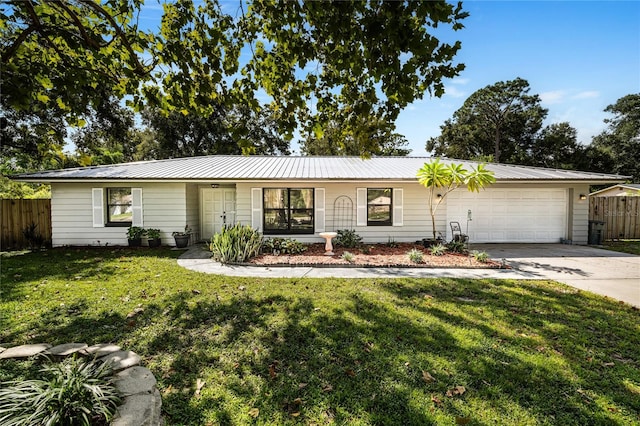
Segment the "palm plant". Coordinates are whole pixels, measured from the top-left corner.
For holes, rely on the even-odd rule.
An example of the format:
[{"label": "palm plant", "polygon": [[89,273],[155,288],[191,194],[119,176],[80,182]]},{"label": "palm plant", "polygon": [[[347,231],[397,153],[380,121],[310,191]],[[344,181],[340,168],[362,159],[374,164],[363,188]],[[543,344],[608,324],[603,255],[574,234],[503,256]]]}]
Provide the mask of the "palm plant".
[{"label": "palm plant", "polygon": [[429,206],[432,222],[433,239],[436,240],[436,230],[435,221],[437,209],[448,194],[459,187],[466,186],[468,191],[478,192],[485,187],[495,182],[494,173],[486,169],[485,164],[479,164],[470,171],[464,168],[463,164],[457,164],[453,163],[447,164],[441,163],[439,159],[435,159],[425,164],[417,172],[418,181],[429,190]]}]

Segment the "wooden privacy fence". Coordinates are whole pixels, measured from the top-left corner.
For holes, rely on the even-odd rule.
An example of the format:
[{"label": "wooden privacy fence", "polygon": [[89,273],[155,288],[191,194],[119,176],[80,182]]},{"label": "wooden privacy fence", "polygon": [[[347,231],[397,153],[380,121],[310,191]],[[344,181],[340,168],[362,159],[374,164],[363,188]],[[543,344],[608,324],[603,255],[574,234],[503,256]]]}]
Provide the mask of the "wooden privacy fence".
[{"label": "wooden privacy fence", "polygon": [[41,235],[45,242],[50,242],[52,237],[51,218],[51,200],[47,199],[0,199],[1,213],[0,221],[1,223],[1,231],[0,246],[1,250],[21,249],[29,247],[29,242],[23,234],[23,230],[32,224],[36,224],[35,232]]},{"label": "wooden privacy fence", "polygon": [[590,197],[589,214],[589,220],[600,221],[605,222],[603,240],[632,239],[640,239],[640,197],[636,196],[612,196],[610,197]]}]

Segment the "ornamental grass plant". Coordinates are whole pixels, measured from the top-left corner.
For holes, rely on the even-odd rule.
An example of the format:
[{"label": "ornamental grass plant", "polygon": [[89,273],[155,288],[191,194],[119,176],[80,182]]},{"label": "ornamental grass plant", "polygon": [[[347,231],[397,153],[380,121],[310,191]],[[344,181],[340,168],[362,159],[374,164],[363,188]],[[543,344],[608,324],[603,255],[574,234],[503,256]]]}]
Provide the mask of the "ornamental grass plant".
[{"label": "ornamental grass plant", "polygon": [[0,383],[0,425],[7,426],[77,425],[87,426],[91,425],[106,424],[113,416],[121,400],[113,384],[112,370],[107,363],[75,357],[69,357],[60,362],[46,361],[39,371],[39,379],[16,380]]}]

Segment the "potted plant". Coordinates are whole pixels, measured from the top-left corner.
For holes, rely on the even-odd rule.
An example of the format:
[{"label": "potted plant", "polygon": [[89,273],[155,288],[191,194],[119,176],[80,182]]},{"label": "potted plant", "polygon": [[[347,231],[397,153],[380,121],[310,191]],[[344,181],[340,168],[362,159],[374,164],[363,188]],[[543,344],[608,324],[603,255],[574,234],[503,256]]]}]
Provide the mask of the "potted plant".
[{"label": "potted plant", "polygon": [[149,247],[160,247],[161,243],[160,229],[147,229],[146,234],[148,239],[148,243]]},{"label": "potted plant", "polygon": [[146,230],[143,228],[135,226],[130,226],[127,231],[128,243],[130,247],[140,247],[142,244],[142,237],[146,234]]},{"label": "potted plant", "polygon": [[192,231],[192,230],[187,223],[183,231],[176,231],[172,233],[174,238],[176,247],[179,248],[184,248],[188,246]]}]

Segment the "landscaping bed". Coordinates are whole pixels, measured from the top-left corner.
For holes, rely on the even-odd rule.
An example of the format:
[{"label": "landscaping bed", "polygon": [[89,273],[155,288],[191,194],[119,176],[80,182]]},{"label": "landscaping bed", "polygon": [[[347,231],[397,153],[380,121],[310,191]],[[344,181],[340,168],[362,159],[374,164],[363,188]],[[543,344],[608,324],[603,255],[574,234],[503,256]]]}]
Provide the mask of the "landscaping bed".
[{"label": "landscaping bed", "polygon": [[[414,267],[437,268],[498,268],[502,267],[501,263],[491,260],[482,263],[469,254],[454,253],[448,252],[439,256],[430,254],[430,250],[420,245],[412,243],[376,244],[369,244],[363,245],[358,248],[348,248],[334,247],[334,256],[325,255],[324,243],[308,244],[305,251],[297,255],[283,254],[262,254],[249,260],[249,264],[275,266],[330,266],[387,267]],[[410,260],[408,252],[415,249],[423,253],[423,262],[417,263]],[[345,252],[351,253],[353,257],[351,263],[343,258]]]}]

